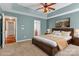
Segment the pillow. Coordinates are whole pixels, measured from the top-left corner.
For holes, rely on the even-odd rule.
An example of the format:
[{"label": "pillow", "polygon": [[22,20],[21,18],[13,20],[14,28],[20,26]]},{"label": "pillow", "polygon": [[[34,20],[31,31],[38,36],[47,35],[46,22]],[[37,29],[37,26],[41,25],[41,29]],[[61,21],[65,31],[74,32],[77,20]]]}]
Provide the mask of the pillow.
[{"label": "pillow", "polygon": [[57,35],[60,36],[61,34],[61,32],[59,31],[53,31],[53,35]]},{"label": "pillow", "polygon": [[71,36],[62,36],[62,38],[63,38],[67,41],[71,39],[73,37]]},{"label": "pillow", "polygon": [[47,39],[53,39],[53,34],[48,34],[46,35],[45,35]]},{"label": "pillow", "polygon": [[61,31],[61,35],[64,36],[70,36],[70,33],[72,32],[68,31],[69,32],[65,31]]},{"label": "pillow", "polygon": [[54,35],[52,34],[48,34],[44,36],[50,37]]}]

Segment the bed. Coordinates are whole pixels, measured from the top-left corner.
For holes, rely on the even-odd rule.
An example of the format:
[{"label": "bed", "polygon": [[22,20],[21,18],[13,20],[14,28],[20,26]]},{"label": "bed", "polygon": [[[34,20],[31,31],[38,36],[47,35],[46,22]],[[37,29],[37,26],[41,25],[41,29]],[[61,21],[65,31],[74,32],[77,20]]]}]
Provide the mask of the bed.
[{"label": "bed", "polygon": [[[32,39],[32,43],[37,46],[49,55],[51,56],[56,54],[59,50],[59,48],[56,42],[52,40],[50,40],[46,38],[40,37],[41,36],[37,37],[33,37]],[[71,37],[68,41],[67,39],[68,44],[72,44],[74,33],[74,29],[72,28],[52,28],[52,32],[55,31],[68,31],[66,32],[70,31],[71,32],[70,35],[72,38]]]}]

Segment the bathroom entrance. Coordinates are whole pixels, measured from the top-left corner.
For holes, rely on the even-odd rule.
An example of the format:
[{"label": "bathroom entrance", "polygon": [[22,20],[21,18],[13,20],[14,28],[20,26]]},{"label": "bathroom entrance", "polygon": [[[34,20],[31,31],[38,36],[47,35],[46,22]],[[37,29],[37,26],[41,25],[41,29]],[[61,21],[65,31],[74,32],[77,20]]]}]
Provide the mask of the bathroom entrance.
[{"label": "bathroom entrance", "polygon": [[5,26],[4,30],[5,28],[5,33],[4,37],[5,37],[4,43],[7,44],[16,42],[16,18],[15,17],[5,16],[4,15],[5,24],[4,28]]}]

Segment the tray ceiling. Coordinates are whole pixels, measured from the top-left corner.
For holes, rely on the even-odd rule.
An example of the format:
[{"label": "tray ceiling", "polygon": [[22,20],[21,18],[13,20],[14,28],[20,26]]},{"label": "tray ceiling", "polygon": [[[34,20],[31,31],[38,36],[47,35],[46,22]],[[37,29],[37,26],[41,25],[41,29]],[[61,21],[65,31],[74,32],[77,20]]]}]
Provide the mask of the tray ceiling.
[{"label": "tray ceiling", "polygon": [[[27,15],[35,16],[36,17],[38,16],[39,18],[44,18],[44,19],[47,19],[49,17],[47,16],[48,14],[44,14],[43,11],[40,10],[35,10],[41,7],[40,3],[16,3],[16,4],[12,4],[12,3],[0,3],[0,8],[2,8],[3,11],[14,12],[16,13],[24,14],[25,15],[27,14]],[[51,10],[49,13],[54,12],[57,10],[67,6],[73,3],[56,3],[54,6],[51,7],[55,8],[55,10]],[[18,10],[18,11],[16,10],[17,8],[15,6],[19,5],[19,8],[20,6],[22,7],[23,6],[25,10],[24,11],[19,11],[19,10],[23,10],[22,8]],[[24,11],[26,11],[25,13]],[[16,5],[16,4],[18,4]],[[26,9],[28,9],[26,10]],[[28,11],[30,11],[28,12]],[[15,5],[15,6],[14,5]],[[15,7],[15,8],[14,7]]]},{"label": "tray ceiling", "polygon": [[[22,6],[30,8],[34,10],[39,9],[37,8],[41,7],[40,3],[21,3],[18,5],[22,5]],[[66,6],[70,5],[72,3],[56,3],[56,4],[51,7],[54,7],[56,11],[57,10]],[[48,13],[54,12],[54,10],[52,10]],[[42,10],[38,10],[36,11],[42,12]]]}]

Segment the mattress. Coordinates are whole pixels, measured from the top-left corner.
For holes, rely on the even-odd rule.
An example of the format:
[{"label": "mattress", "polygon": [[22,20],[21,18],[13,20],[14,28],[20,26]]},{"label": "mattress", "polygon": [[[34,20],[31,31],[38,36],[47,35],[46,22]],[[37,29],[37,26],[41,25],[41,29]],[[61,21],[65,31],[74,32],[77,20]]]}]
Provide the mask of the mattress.
[{"label": "mattress", "polygon": [[40,41],[47,44],[52,46],[53,47],[57,47],[57,43],[55,41],[48,39],[47,39],[43,37],[38,36],[34,36],[34,38],[38,41]]}]

